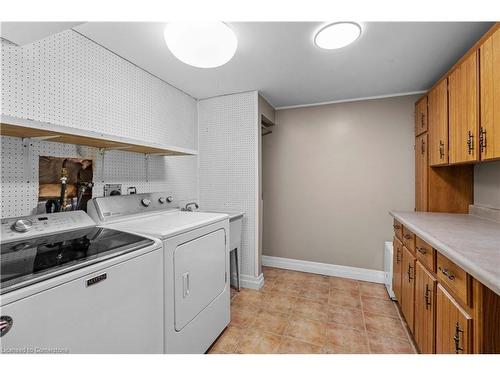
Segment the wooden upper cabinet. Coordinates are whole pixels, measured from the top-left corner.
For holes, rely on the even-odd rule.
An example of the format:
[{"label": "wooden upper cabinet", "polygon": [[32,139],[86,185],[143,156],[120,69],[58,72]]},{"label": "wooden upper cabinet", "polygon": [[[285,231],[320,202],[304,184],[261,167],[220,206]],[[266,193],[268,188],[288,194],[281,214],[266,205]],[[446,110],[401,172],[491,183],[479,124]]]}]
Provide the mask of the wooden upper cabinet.
[{"label": "wooden upper cabinet", "polygon": [[448,164],[448,83],[447,79],[444,79],[428,93],[428,121],[429,143],[429,163],[431,166],[444,165]]},{"label": "wooden upper cabinet", "polygon": [[415,211],[428,211],[428,134],[426,133],[416,137],[415,148]]},{"label": "wooden upper cabinet", "polygon": [[428,127],[428,121],[427,100],[427,96],[425,96],[416,103],[415,108],[415,132],[416,136],[417,136],[427,131]]},{"label": "wooden upper cabinet", "polygon": [[437,281],[424,267],[419,261],[416,262],[415,285],[415,306],[414,329],[414,338],[421,353],[428,354],[435,353],[435,298]]},{"label": "wooden upper cabinet", "polygon": [[436,312],[436,353],[445,354],[462,354],[471,353],[472,346],[471,343],[471,336],[472,318],[453,298],[444,288],[440,283],[437,287]]},{"label": "wooden upper cabinet", "polygon": [[478,72],[477,51],[465,59],[448,77],[449,127],[449,160],[450,164],[478,161],[478,92]]},{"label": "wooden upper cabinet", "polygon": [[401,301],[400,303],[402,312],[411,331],[414,332],[414,308],[415,286],[415,258],[410,251],[403,246],[402,257],[402,274]]},{"label": "wooden upper cabinet", "polygon": [[499,29],[488,38],[480,48],[480,90],[481,94],[480,101],[480,111],[481,115],[479,136],[480,140],[479,146],[481,159],[484,160],[500,158],[500,29]]}]

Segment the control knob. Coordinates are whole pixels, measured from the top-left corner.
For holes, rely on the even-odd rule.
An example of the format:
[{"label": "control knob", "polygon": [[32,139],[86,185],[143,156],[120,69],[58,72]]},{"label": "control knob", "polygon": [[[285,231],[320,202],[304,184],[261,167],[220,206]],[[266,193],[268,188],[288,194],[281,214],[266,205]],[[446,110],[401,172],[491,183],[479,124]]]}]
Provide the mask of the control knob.
[{"label": "control knob", "polygon": [[33,224],[31,220],[27,219],[19,219],[13,224],[12,228],[14,231],[22,233],[27,231],[30,230]]},{"label": "control knob", "polygon": [[151,204],[151,200],[147,198],[143,198],[141,201],[142,205],[146,207],[147,207]]},{"label": "control knob", "polygon": [[167,196],[166,200],[169,204],[170,203],[173,201],[173,197],[171,196]]},{"label": "control knob", "polygon": [[166,202],[166,198],[165,197],[161,197],[157,200],[159,200],[159,203],[164,204]]}]

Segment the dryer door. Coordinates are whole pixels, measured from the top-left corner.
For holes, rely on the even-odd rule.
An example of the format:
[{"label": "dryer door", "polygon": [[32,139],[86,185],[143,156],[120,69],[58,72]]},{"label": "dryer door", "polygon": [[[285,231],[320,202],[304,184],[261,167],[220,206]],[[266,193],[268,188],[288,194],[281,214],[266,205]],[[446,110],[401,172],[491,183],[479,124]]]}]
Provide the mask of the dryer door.
[{"label": "dryer door", "polygon": [[174,252],[174,269],[175,277],[174,281],[175,301],[175,331],[180,331],[217,297],[224,291],[226,280],[226,259],[225,232],[222,228],[213,232],[178,246]]}]

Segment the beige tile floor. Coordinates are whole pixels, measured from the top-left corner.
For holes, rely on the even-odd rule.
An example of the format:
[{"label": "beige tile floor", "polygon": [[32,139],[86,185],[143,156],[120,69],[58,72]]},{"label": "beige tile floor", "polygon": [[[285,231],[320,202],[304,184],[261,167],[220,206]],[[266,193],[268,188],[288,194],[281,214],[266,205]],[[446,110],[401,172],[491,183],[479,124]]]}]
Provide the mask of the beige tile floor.
[{"label": "beige tile floor", "polygon": [[265,286],[260,290],[241,289],[240,293],[232,290],[231,311],[231,323],[221,335],[210,349],[209,353],[229,354],[240,353],[252,353],[256,354],[271,353],[415,353],[415,348],[409,337],[406,325],[401,319],[395,303],[390,300],[384,286],[372,283],[273,268],[264,267]]}]

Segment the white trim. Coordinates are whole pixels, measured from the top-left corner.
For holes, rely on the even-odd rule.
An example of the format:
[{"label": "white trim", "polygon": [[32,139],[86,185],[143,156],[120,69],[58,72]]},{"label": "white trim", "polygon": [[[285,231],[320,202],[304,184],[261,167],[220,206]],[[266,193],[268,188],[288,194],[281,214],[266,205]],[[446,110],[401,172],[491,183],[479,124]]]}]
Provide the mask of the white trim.
[{"label": "white trim", "polygon": [[406,92],[398,93],[381,95],[365,97],[345,99],[339,100],[330,101],[314,103],[297,105],[277,107],[276,106],[275,110],[279,110],[299,108],[319,106],[331,104],[343,103],[361,101],[379,99],[389,98],[403,96],[422,94],[426,93],[429,90],[421,90],[419,91]]},{"label": "white trim", "polygon": [[269,256],[262,256],[262,264],[265,266],[287,269],[330,276],[334,276],[359,280],[383,284],[385,279],[385,272],[383,271],[346,266],[322,263],[300,260]]},{"label": "white trim", "polygon": [[[261,137],[261,128],[259,116],[259,94],[257,90],[253,91],[255,103],[255,110],[254,112],[256,124],[255,122],[256,130],[255,135],[256,149],[255,155],[256,159],[255,166],[255,219],[254,224],[255,228],[254,235],[255,236],[254,241],[255,244],[254,249],[254,263],[253,272],[255,276],[259,277],[263,274],[259,274],[259,267],[260,225],[260,178],[259,180],[260,172],[260,164],[259,162],[262,150]],[[260,289],[263,284],[257,288]]]},{"label": "white trim", "polygon": [[240,276],[241,280],[241,288],[257,289],[257,290],[263,287],[264,283],[264,277],[262,273],[257,277],[256,277],[249,275],[245,275],[241,274]]}]

